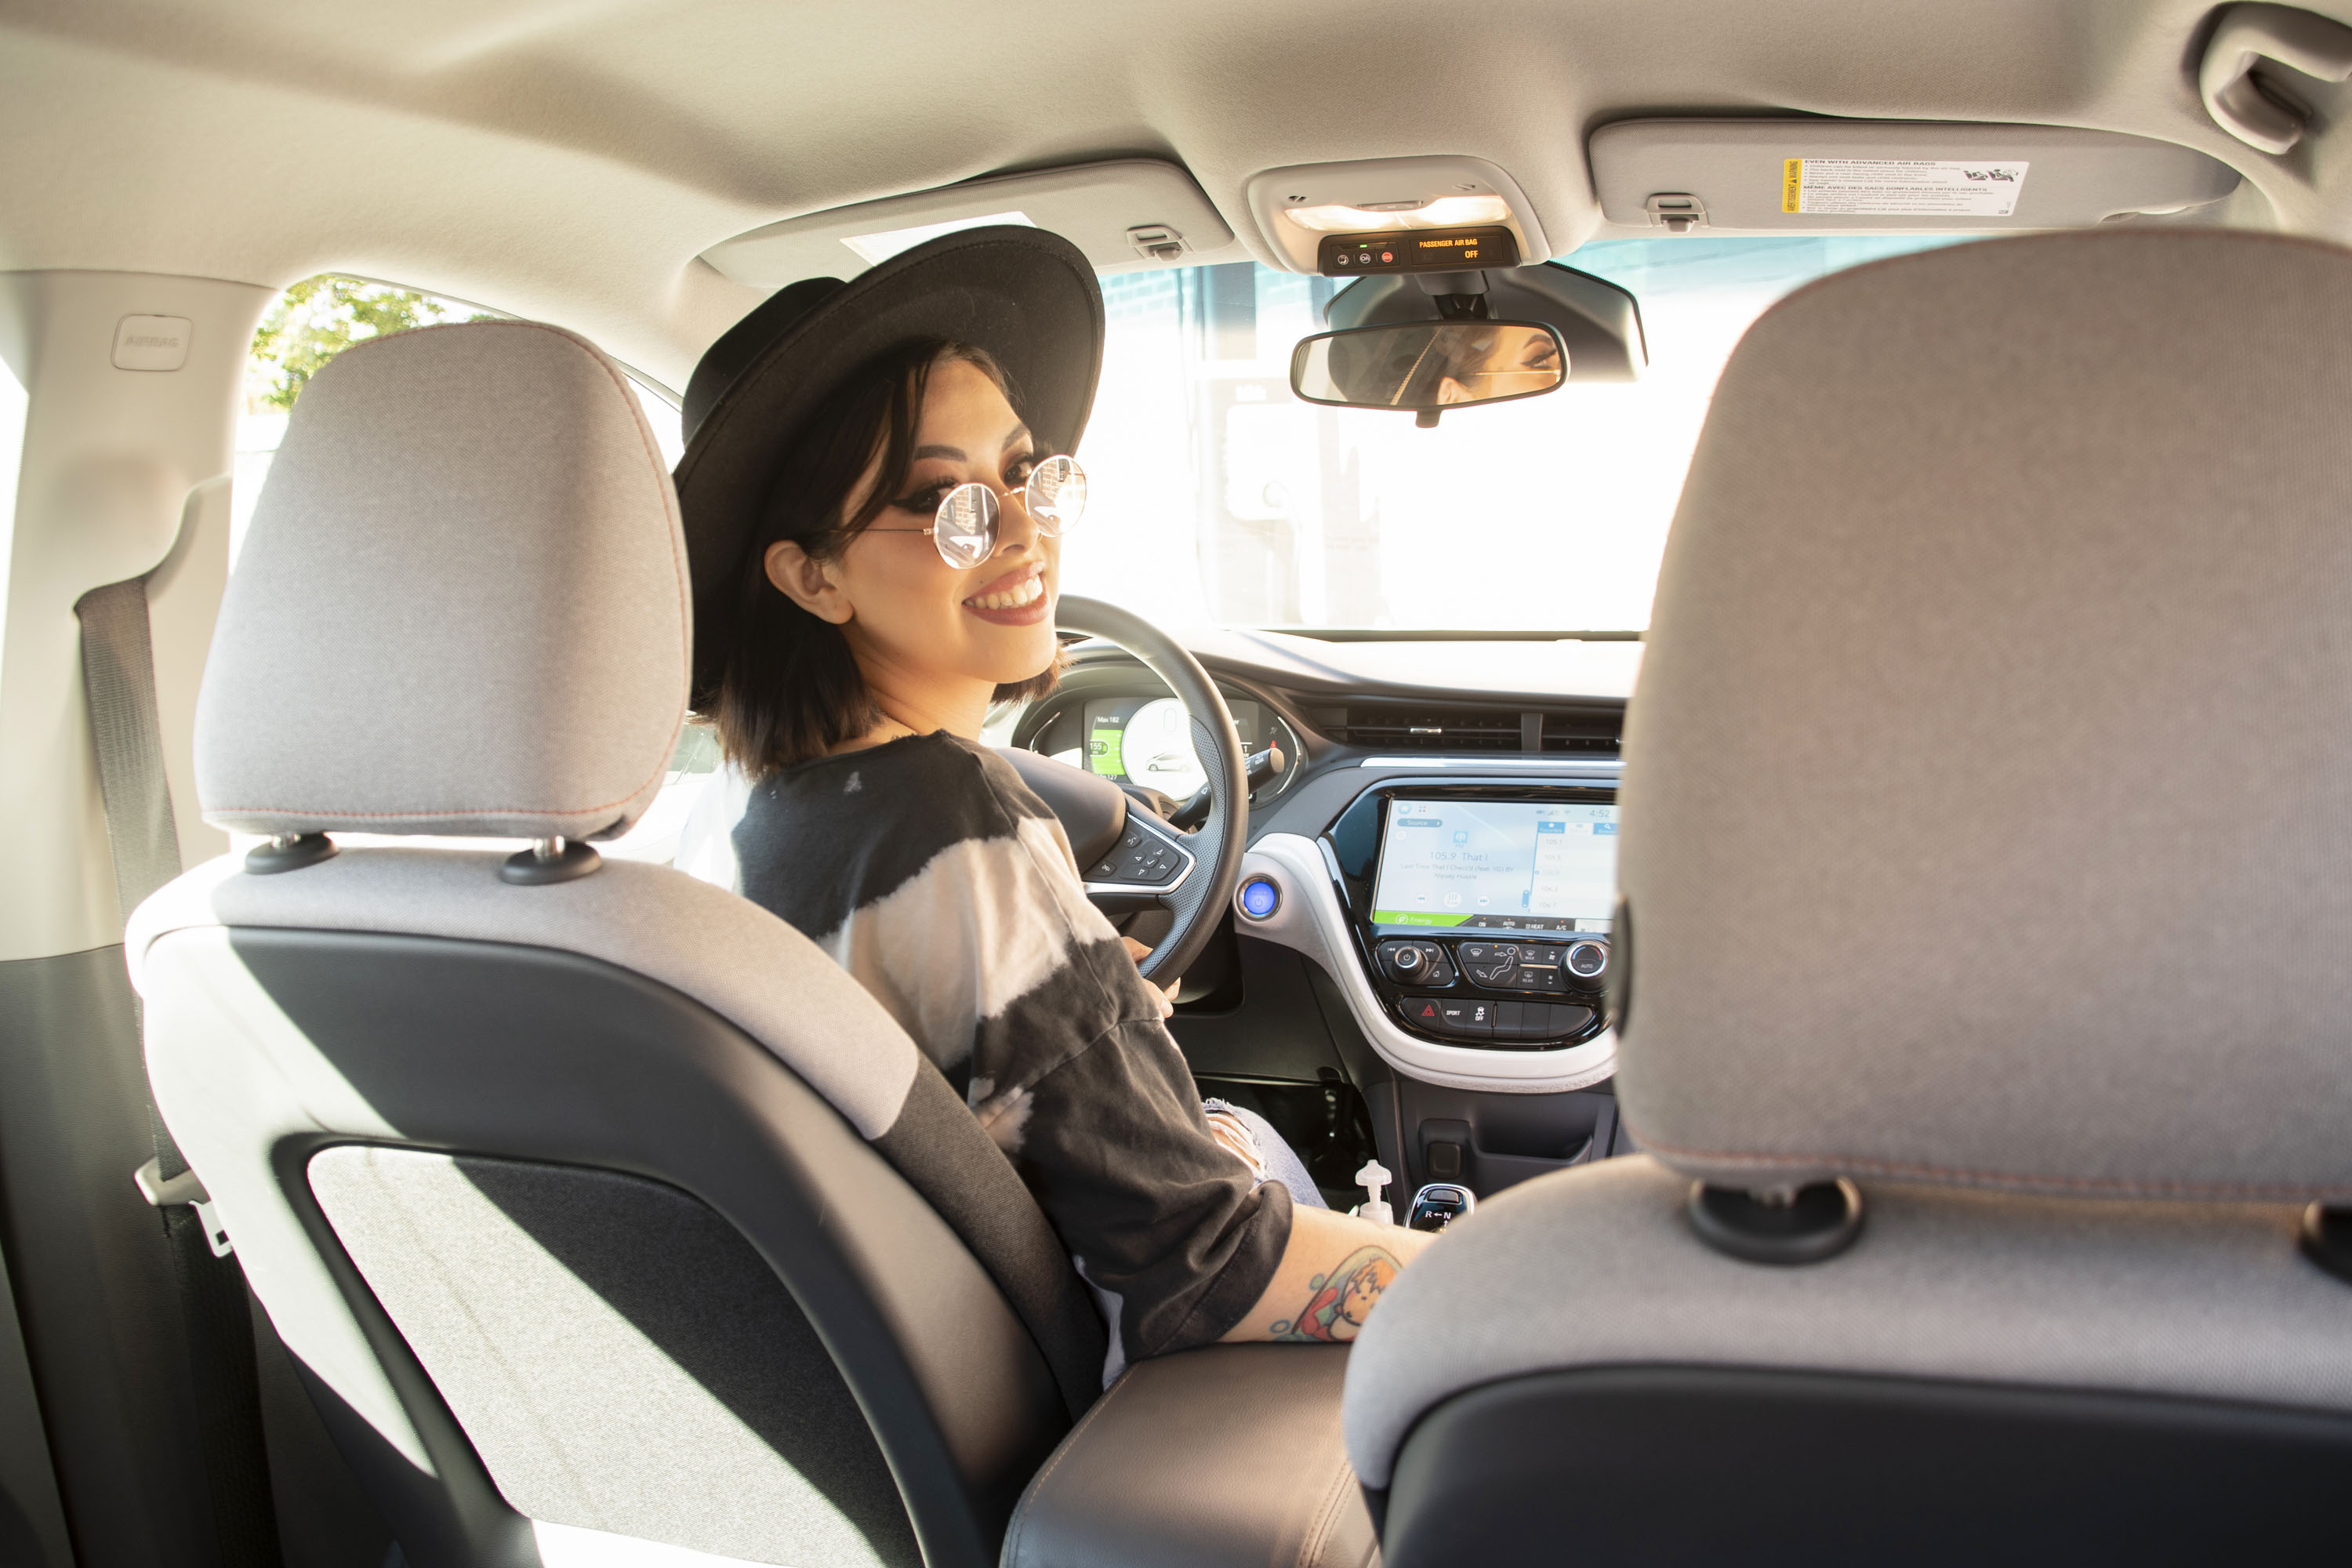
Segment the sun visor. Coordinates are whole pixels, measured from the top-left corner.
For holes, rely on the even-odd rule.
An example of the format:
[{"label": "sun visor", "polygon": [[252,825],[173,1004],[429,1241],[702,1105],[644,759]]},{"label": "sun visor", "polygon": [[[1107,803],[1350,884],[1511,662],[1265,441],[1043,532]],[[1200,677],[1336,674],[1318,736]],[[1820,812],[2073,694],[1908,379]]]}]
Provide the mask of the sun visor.
[{"label": "sun visor", "polygon": [[2118,217],[2176,213],[2218,201],[2237,188],[2240,174],[2207,154],[2172,143],[2106,132],[2051,126],[1775,118],[1622,121],[1592,132],[1589,153],[1604,219],[1622,228],[1753,234],[2000,231],[2084,227]]},{"label": "sun visor", "polygon": [[703,252],[701,258],[732,281],[768,289],[809,277],[848,277],[926,240],[962,229],[1003,224],[1026,225],[1054,232],[1075,244],[1099,273],[1246,258],[1227,226],[1185,169],[1164,161],[1136,159],[1003,175],[826,210],[773,223],[720,242]]}]

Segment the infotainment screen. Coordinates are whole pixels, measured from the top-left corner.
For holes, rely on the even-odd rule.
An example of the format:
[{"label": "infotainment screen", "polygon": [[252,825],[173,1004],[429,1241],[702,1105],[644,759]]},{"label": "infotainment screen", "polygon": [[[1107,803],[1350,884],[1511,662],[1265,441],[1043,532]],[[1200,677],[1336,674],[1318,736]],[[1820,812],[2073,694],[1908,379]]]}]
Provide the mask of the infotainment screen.
[{"label": "infotainment screen", "polygon": [[1607,932],[1614,902],[1618,808],[1612,804],[1552,804],[1540,801],[1391,800],[1374,895],[1373,923],[1380,925]]}]

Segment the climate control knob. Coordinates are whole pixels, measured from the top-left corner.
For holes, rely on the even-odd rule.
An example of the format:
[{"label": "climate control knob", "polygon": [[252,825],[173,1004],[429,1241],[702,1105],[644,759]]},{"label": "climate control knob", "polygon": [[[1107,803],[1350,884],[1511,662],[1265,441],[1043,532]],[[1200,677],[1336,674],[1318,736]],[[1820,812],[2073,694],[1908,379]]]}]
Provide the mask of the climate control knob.
[{"label": "climate control knob", "polygon": [[1571,974],[1581,980],[1595,980],[1604,975],[1608,963],[1608,950],[1605,944],[1595,942],[1581,942],[1570,946],[1565,956],[1565,966]]}]

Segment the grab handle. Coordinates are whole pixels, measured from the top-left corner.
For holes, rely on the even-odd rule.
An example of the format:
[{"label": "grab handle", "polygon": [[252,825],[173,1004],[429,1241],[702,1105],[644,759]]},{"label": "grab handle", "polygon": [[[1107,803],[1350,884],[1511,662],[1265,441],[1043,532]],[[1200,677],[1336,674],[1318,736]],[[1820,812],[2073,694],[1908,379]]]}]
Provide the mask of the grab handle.
[{"label": "grab handle", "polygon": [[2240,141],[2273,154],[2287,153],[2304,135],[2309,112],[2255,78],[2256,67],[2270,60],[2312,77],[2335,82],[2352,78],[2352,27],[2303,10],[2275,4],[2240,4],[2225,10],[2202,58],[2199,78],[2201,100],[2215,123]]}]

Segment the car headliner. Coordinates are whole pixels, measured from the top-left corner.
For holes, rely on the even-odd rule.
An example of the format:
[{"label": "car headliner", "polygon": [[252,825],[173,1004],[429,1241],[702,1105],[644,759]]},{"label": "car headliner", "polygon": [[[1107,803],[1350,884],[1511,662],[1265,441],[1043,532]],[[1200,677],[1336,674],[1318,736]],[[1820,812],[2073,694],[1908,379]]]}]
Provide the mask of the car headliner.
[{"label": "car headliner", "polygon": [[405,0],[363,7],[268,0],[10,0],[0,29],[0,269],[71,268],[180,273],[278,286],[326,268],[383,278],[572,326],[656,378],[680,386],[698,350],[758,298],[695,258],[714,242],[784,217],[1010,170],[1145,154],[1181,162],[1261,259],[1243,190],[1253,173],[1296,163],[1442,152],[1488,158],[1517,178],[1559,249],[1606,237],[1585,164],[1584,139],[1596,125],[1643,114],[1771,111],[2065,124],[2126,132],[2198,147],[2243,171],[2249,182],[2206,220],[2332,235],[2352,213],[2326,138],[2275,158],[2232,142],[2204,116],[2192,69],[2212,8],[2205,0],[1967,0],[1929,6],[1874,0],[1504,0],[1434,10],[1413,0],[1190,0],[1183,5],[728,0]]}]

